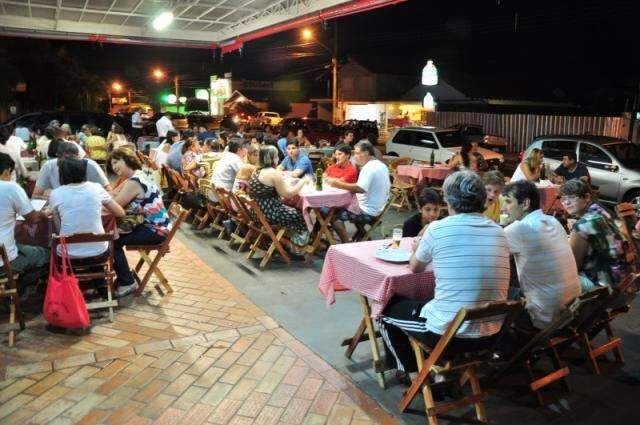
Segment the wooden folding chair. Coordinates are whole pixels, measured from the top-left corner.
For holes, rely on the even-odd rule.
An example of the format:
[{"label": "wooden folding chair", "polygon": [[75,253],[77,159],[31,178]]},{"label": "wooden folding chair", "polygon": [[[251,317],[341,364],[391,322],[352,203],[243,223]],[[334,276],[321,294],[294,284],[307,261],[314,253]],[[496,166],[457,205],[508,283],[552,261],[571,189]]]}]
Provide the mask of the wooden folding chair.
[{"label": "wooden folding chair", "polygon": [[404,182],[399,179],[397,173],[397,167],[400,165],[410,165],[413,161],[413,159],[408,157],[402,157],[392,161],[389,168],[391,176],[393,177],[393,182],[391,186],[391,190],[395,197],[394,201],[391,205],[399,211],[406,206],[407,210],[412,210],[411,195],[415,192],[416,186],[414,183]]},{"label": "wooden folding chair", "polygon": [[[19,277],[17,273],[13,272],[4,244],[0,244],[0,257],[3,263],[0,273],[0,298],[9,298],[10,304],[9,321],[6,327],[9,334],[8,343],[9,347],[13,346],[15,342],[17,330],[25,330],[25,324],[24,316],[20,308],[19,296],[18,294],[17,281]],[[18,318],[18,324],[16,324],[16,318]]]},{"label": "wooden folding chair", "polygon": [[[108,242],[108,251],[106,256],[100,256],[96,258],[80,259],[71,259],[71,265],[74,273],[80,284],[81,288],[87,282],[99,279],[104,279],[106,283],[107,301],[98,301],[86,303],[87,309],[91,310],[107,308],[109,312],[109,319],[112,323],[114,319],[113,308],[118,306],[118,301],[113,299],[112,295],[113,291],[113,285],[116,275],[113,266],[113,249],[114,233],[110,232],[104,234],[82,233],[75,234],[64,237],[67,245],[72,244]],[[59,244],[60,236],[52,234],[52,250],[56,251]]]},{"label": "wooden folding chair", "polygon": [[229,245],[232,246],[237,242],[239,245],[238,252],[240,252],[249,242],[246,237],[249,232],[254,233],[249,226],[248,220],[249,218],[244,215],[249,213],[245,211],[242,205],[232,192],[222,188],[216,188],[217,196],[223,206],[227,209],[228,217],[236,223],[235,230],[230,235]]},{"label": "wooden folding chair", "polygon": [[[599,288],[581,295],[573,300],[567,307],[557,314],[553,321],[545,328],[536,333],[533,337],[529,338],[526,344],[489,378],[489,382],[495,382],[515,366],[524,364],[529,375],[529,388],[535,395],[541,406],[545,404],[542,389],[559,380],[564,391],[570,391],[568,376],[570,372],[568,367],[561,362],[557,347],[575,340],[577,334],[576,330],[597,311],[608,294],[607,288]],[[544,355],[548,355],[553,366],[551,371],[546,372],[541,376],[535,376],[534,366]]]},{"label": "wooden folding chair", "polygon": [[358,227],[357,230],[352,239],[353,242],[361,242],[366,241],[370,239],[373,233],[381,224],[383,219],[390,207],[394,204],[396,196],[392,192],[389,199],[382,212],[376,217],[374,221],[370,226],[368,230],[365,229],[364,225],[362,225],[362,228]]},{"label": "wooden folding chair", "polygon": [[[209,222],[215,214],[205,203],[205,207],[194,213],[194,217],[192,223],[198,230],[202,230]],[[198,192],[205,201],[206,202],[208,198],[207,197],[208,192],[212,187],[210,180],[204,178],[200,178],[198,182]]]},{"label": "wooden folding chair", "polygon": [[638,263],[640,260],[640,241],[634,238],[633,234],[638,220],[637,215],[637,210],[635,205],[630,203],[619,203],[615,208],[618,217],[621,221],[621,231],[625,236],[635,258],[633,263],[638,270]]},{"label": "wooden folding chair", "polygon": [[[171,242],[183,221],[187,218],[190,212],[174,201],[169,208],[169,216],[174,219],[172,226],[166,238],[161,244],[155,245],[130,245],[126,246],[126,251],[138,251],[141,257],[133,270],[133,274],[139,285],[136,296],[140,296],[150,279],[152,274],[156,276],[164,289],[168,292],[174,292],[167,279],[159,268],[159,264],[162,259],[170,250],[170,246]],[[141,281],[139,274],[144,263],[148,264],[148,269]],[[149,256],[151,251],[157,251],[153,259]]]},{"label": "wooden folding chair", "polygon": [[251,212],[243,202],[239,199],[237,194],[230,192],[229,199],[237,214],[235,219],[237,220],[240,226],[244,226],[245,230],[244,236],[242,237],[240,246],[238,248],[238,252],[242,251],[246,245],[251,245],[259,233],[253,224],[253,220],[251,216]]},{"label": "wooden folding chair", "polygon": [[163,166],[163,168],[168,180],[170,188],[174,190],[175,194],[171,200],[171,203],[175,202],[179,202],[182,196],[186,193],[194,192],[190,185],[189,181],[184,178],[179,172],[169,167]]},{"label": "wooden folding chair", "polygon": [[[484,306],[473,309],[461,309],[433,348],[428,347],[409,335],[410,342],[416,357],[419,374],[403,397],[399,405],[400,411],[404,412],[420,390],[422,390],[429,424],[436,425],[438,415],[473,404],[475,407],[477,419],[482,422],[486,422],[487,418],[484,402],[488,397],[487,393],[483,391],[478,380],[476,368],[481,364],[489,360],[492,353],[493,343],[483,349],[471,351],[456,350],[452,355],[446,351],[456,344],[455,335],[463,324],[468,321],[485,319],[493,317],[503,316],[503,324],[500,331],[494,341],[498,339],[504,329],[508,329],[515,318],[522,310],[522,303],[518,301],[489,302]],[[436,403],[433,396],[434,384],[429,381],[437,374],[442,375],[447,374],[446,381],[440,381],[437,385],[453,384],[461,390],[468,381],[471,388],[471,394],[453,401]],[[425,362],[424,353],[429,353],[428,357]]]},{"label": "wooden folding chair", "polygon": [[[260,263],[261,268],[266,267],[274,253],[278,252],[287,265],[291,264],[291,259],[281,242],[288,241],[285,237],[286,227],[275,228],[270,225],[256,201],[244,195],[237,195],[236,197],[244,206],[246,210],[250,212],[252,220],[250,227],[253,229],[257,236],[250,249],[246,259],[251,259],[257,253],[263,253],[263,257]],[[264,244],[269,244],[266,250],[260,245]]]},{"label": "wooden folding chair", "polygon": [[[611,291],[598,308],[575,329],[575,335],[581,345],[591,369],[595,374],[600,375],[601,370],[597,359],[612,352],[617,363],[624,364],[624,357],[622,351],[622,338],[615,335],[610,323],[617,317],[627,313],[631,310],[631,302],[635,297],[637,293],[636,283],[640,277],[639,273],[631,273],[622,281],[620,285]],[[596,339],[604,330],[606,341],[599,345]]]}]

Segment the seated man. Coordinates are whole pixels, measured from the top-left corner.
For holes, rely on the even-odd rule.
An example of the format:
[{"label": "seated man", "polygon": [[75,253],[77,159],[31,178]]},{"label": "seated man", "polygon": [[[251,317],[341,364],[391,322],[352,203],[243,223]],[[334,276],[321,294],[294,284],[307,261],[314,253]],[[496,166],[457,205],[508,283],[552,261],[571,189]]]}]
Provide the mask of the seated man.
[{"label": "seated man", "polygon": [[314,173],[310,159],[304,154],[300,152],[297,139],[296,138],[286,141],[286,146],[287,156],[278,168],[290,173],[291,176],[297,178],[301,178],[307,175],[312,176]]},{"label": "seated man", "polygon": [[574,179],[567,182],[560,187],[559,192],[562,205],[569,214],[577,217],[577,221],[573,224],[569,240],[577,266],[583,292],[602,286],[616,287],[631,272],[632,268],[628,262],[626,253],[629,247],[627,242],[614,222],[612,217],[603,207],[592,201],[590,187],[582,180]]},{"label": "seated man", "polygon": [[504,177],[500,171],[488,171],[483,176],[483,180],[487,196],[484,215],[497,223],[500,223],[501,201],[501,191],[504,186]]},{"label": "seated man", "polygon": [[569,152],[563,156],[561,165],[556,168],[550,177],[552,181],[558,185],[573,179],[579,179],[588,184],[590,183],[590,175],[587,167],[583,164],[577,162],[577,157],[575,152]]},{"label": "seated man", "polygon": [[[78,152],[77,145],[67,142],[63,142],[58,145],[57,154],[58,158],[49,160],[43,164],[37,179],[33,194],[33,197],[49,197],[50,192],[60,186],[59,162],[68,157],[78,158]],[[102,169],[96,162],[90,159],[85,159],[87,162],[87,173],[86,180],[91,182],[98,183],[109,192],[113,190]]]},{"label": "seated man", "polygon": [[510,251],[514,255],[522,294],[525,300],[525,307],[528,313],[528,322],[524,327],[518,319],[518,326],[530,330],[534,328],[541,329],[549,325],[560,310],[581,293],[577,269],[564,228],[554,217],[544,214],[540,208],[540,200],[538,188],[530,181],[522,180],[506,185],[503,209],[510,224],[504,229]]},{"label": "seated man", "polygon": [[[35,211],[32,206],[24,190],[16,183],[11,181],[11,176],[15,167],[15,163],[8,154],[0,153],[0,244],[4,245],[13,271],[19,273],[21,286],[33,284],[41,271],[46,273],[46,266],[49,261],[49,249],[35,246],[17,245],[15,239],[15,232],[16,216],[21,215],[28,222],[33,222],[47,216],[44,212]],[[4,263],[0,257],[0,267]]]},{"label": "seated man", "polygon": [[[432,348],[461,308],[477,308],[488,302],[506,301],[509,287],[509,252],[503,229],[498,225],[482,215],[486,199],[484,184],[478,175],[469,171],[460,171],[448,176],[444,183],[443,192],[450,216],[431,223],[423,236],[414,242],[415,250],[410,261],[410,267],[413,273],[422,273],[431,262],[435,278],[435,297],[431,300],[413,300],[397,297],[393,298],[386,307],[381,318],[381,331],[387,350],[391,353],[390,360],[395,359],[398,370],[412,372],[416,370],[415,358],[407,338],[401,329]],[[492,343],[502,326],[502,318],[494,320],[470,321],[463,324],[454,340],[464,345],[466,349],[480,348]]]},{"label": "seated man", "polygon": [[335,178],[326,178],[327,183],[331,186],[344,189],[356,194],[362,214],[354,214],[344,209],[337,210],[332,224],[343,243],[350,240],[343,222],[352,220],[361,231],[364,224],[372,224],[378,215],[382,212],[389,198],[390,188],[389,172],[387,166],[375,158],[375,148],[369,141],[363,140],[356,144],[354,152],[355,159],[361,167],[357,183],[347,183]]},{"label": "seated man", "polygon": [[428,225],[438,219],[440,214],[440,207],[441,199],[439,194],[433,189],[429,187],[423,187],[417,197],[419,212],[408,219],[403,224],[403,237],[412,237],[421,236]]},{"label": "seated man", "polygon": [[212,184],[216,187],[220,187],[230,191],[232,190],[236,175],[239,169],[243,166],[246,155],[246,149],[243,140],[238,137],[232,137],[228,143],[228,149],[223,153],[221,158],[216,165],[212,175]]},{"label": "seated man", "polygon": [[352,150],[350,146],[344,144],[335,150],[334,155],[336,163],[328,167],[325,172],[325,177],[336,178],[347,183],[356,183],[358,175],[357,169],[350,161]]}]

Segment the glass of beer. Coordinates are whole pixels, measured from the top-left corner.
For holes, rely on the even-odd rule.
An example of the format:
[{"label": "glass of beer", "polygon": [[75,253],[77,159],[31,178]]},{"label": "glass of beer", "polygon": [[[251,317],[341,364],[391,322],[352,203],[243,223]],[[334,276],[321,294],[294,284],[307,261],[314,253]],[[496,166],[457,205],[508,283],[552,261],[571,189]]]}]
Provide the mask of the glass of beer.
[{"label": "glass of beer", "polygon": [[392,246],[390,246],[394,249],[399,249],[401,240],[403,235],[401,226],[397,226],[393,228],[392,235]]}]

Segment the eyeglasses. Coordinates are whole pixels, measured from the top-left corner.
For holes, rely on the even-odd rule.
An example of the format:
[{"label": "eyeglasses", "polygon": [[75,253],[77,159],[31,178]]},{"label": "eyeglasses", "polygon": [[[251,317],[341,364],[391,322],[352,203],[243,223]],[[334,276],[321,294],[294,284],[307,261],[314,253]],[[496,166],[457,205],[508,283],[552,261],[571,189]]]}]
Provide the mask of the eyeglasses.
[{"label": "eyeglasses", "polygon": [[569,196],[561,196],[560,200],[562,204],[563,203],[574,203],[581,199],[579,196],[571,195]]}]

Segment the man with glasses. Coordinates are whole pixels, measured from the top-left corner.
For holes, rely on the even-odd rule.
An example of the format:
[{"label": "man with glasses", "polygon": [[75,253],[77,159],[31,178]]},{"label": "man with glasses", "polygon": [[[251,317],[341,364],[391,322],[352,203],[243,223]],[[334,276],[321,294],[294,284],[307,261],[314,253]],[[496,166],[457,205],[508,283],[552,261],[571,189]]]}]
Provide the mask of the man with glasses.
[{"label": "man with glasses", "polygon": [[590,186],[582,180],[574,179],[568,181],[560,187],[559,192],[562,205],[569,214],[577,217],[577,221],[573,224],[569,239],[570,245],[575,258],[583,291],[585,292],[600,286],[609,286],[616,287],[632,270],[627,258],[628,243],[624,238],[614,222],[611,214],[598,204],[593,202]]}]

